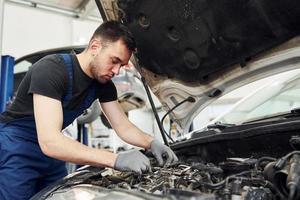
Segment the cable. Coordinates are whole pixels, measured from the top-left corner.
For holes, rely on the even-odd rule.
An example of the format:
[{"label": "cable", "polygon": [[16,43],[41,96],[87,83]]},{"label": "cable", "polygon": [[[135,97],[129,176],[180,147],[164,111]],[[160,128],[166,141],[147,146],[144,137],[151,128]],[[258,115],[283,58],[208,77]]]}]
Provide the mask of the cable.
[{"label": "cable", "polygon": [[163,129],[164,134],[172,141],[173,144],[175,142],[170,135],[166,132],[164,128]]},{"label": "cable", "polygon": [[193,97],[189,96],[189,97],[183,100],[177,104],[172,108],[168,111],[167,112],[162,118],[161,121],[162,127],[164,132],[167,136],[173,143],[175,142],[171,137],[165,130],[163,126],[163,123],[167,115],[168,115],[175,109],[181,105],[186,102],[190,102],[194,103],[196,101]]}]

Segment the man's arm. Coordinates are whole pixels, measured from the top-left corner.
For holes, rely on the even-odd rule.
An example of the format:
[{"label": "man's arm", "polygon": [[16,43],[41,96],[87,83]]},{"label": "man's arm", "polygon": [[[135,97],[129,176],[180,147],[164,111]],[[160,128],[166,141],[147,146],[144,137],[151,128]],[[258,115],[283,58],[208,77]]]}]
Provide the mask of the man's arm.
[{"label": "man's arm", "polygon": [[[118,135],[126,142],[133,145],[148,149],[150,149],[154,156],[157,160],[160,166],[167,165],[178,161],[178,159],[174,152],[170,148],[156,140],[152,137],[143,132],[135,126],[130,122],[122,109],[120,105],[116,100],[111,102],[101,103],[102,108],[112,126]],[[167,157],[165,163],[164,160],[165,156]]]},{"label": "man's arm", "polygon": [[44,154],[50,157],[82,165],[88,165],[108,167],[114,167],[114,165],[117,155],[104,150],[94,149],[86,146],[63,135],[61,131],[63,120],[63,114],[61,102],[58,100],[37,94],[33,94],[34,109],[34,113],[37,130],[38,140],[40,146]]},{"label": "man's arm", "polygon": [[113,129],[114,129],[120,138],[126,142],[132,145],[148,149],[150,148],[150,145],[154,138],[147,134],[142,131],[129,121],[123,110],[118,102],[119,101],[110,101],[112,102],[101,103],[101,108],[102,106],[103,111],[111,124]]}]

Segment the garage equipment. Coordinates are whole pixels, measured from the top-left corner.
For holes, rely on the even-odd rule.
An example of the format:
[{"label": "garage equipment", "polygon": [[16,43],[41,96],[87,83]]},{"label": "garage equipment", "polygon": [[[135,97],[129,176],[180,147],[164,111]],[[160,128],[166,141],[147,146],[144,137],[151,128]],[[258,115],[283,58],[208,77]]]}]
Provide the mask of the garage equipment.
[{"label": "garage equipment", "polygon": [[8,104],[11,103],[13,96],[13,85],[14,71],[13,73],[14,65],[14,57],[7,55],[3,56],[1,56],[1,63],[0,89],[0,112],[3,112]]}]

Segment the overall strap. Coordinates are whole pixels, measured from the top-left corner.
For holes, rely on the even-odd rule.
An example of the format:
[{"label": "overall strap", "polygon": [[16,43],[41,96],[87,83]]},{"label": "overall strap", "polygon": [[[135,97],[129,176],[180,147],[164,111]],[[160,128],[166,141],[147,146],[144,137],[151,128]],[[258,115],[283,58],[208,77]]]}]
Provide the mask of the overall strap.
[{"label": "overall strap", "polygon": [[63,59],[67,69],[68,75],[68,85],[67,92],[63,97],[62,102],[63,106],[66,106],[70,101],[72,97],[73,85],[73,62],[70,54],[60,54],[60,55]]},{"label": "overall strap", "polygon": [[92,104],[95,99],[96,95],[96,83],[97,82],[93,81],[89,88],[89,91],[84,100],[83,105],[85,108],[86,109]]}]

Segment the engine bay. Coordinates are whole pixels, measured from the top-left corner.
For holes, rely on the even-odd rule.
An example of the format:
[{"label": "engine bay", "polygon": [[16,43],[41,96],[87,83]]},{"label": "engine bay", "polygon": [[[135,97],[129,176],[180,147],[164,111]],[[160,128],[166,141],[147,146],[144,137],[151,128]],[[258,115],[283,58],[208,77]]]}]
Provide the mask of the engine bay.
[{"label": "engine bay", "polygon": [[[300,151],[299,121],[289,122],[279,127],[273,124],[272,129],[264,127],[253,129],[252,125],[241,131],[219,134],[214,137],[208,136],[209,142],[202,138],[198,138],[177,144],[172,147],[179,158],[179,162],[169,166],[160,167],[156,160],[150,152],[143,152],[150,160],[152,168],[150,172],[140,175],[130,172],[121,172],[114,170],[88,166],[82,168],[66,177],[53,187],[39,193],[31,200],[44,199],[58,200],[79,199],[91,199],[95,200],[104,199],[174,199],[186,200],[188,199],[211,200],[295,200],[300,199]],[[83,198],[79,195],[90,195],[90,198]]]},{"label": "engine bay", "polygon": [[[174,165],[166,167],[153,167],[152,172],[147,173],[140,176],[129,172],[123,172],[113,171],[110,175],[105,175],[100,179],[90,182],[94,185],[98,185],[110,189],[123,189],[133,191],[145,192],[146,193],[171,197],[171,199],[208,199],[206,200],[215,199],[236,200],[240,199],[251,200],[259,199],[263,200],[282,199],[288,199],[288,185],[291,181],[286,185],[289,176],[300,176],[300,173],[291,175],[291,166],[291,162],[286,160],[283,168],[290,169],[290,171],[279,170],[274,170],[274,166],[279,164],[283,158],[278,160],[270,157],[262,157],[257,159],[228,158],[226,161],[221,163],[217,166],[211,163],[178,163]],[[297,157],[299,152],[295,151],[288,156],[299,161]],[[296,199],[294,195],[292,199]],[[294,178],[298,180],[300,178]]]},{"label": "engine bay", "polygon": [[[109,169],[104,169],[100,172],[98,168],[89,168],[81,170],[64,180],[64,182],[51,190],[36,199],[50,199],[54,200],[75,199],[82,199],[79,194],[86,193],[90,194],[92,190],[94,195],[90,199],[113,199],[117,198],[136,199],[173,199],[228,200],[281,200],[285,199],[294,200],[299,199],[300,189],[300,151],[293,151],[280,158],[267,157],[261,157],[257,159],[251,158],[228,158],[219,164],[195,162],[189,163],[181,162],[165,167],[160,167],[153,165],[151,172],[138,175],[132,172],[121,172]],[[155,162],[154,158],[150,158],[152,162]],[[115,192],[122,195],[116,196]]]}]

